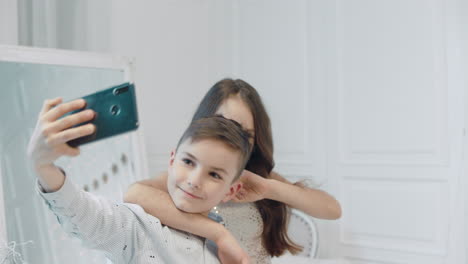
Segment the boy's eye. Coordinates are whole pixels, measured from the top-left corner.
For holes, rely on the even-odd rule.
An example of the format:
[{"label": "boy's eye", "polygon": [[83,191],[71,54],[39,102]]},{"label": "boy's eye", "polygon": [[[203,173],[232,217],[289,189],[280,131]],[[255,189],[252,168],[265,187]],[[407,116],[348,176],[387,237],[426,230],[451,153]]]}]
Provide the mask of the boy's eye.
[{"label": "boy's eye", "polygon": [[185,158],[181,160],[187,165],[193,165],[193,162],[189,159]]},{"label": "boy's eye", "polygon": [[211,176],[214,178],[218,179],[222,179],[222,177],[218,174],[214,172],[211,172],[210,175]]}]

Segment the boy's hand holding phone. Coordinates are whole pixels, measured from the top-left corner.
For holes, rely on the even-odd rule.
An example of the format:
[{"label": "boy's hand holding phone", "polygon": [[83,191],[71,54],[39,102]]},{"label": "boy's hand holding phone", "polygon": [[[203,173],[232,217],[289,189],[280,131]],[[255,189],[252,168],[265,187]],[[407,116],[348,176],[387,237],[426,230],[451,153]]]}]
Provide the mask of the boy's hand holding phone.
[{"label": "boy's hand holding phone", "polygon": [[134,85],[130,83],[124,83],[97,92],[72,101],[61,104],[63,98],[57,98],[45,101],[39,116],[37,124],[28,146],[28,155],[32,161],[36,172],[40,175],[39,180],[46,191],[55,190],[63,183],[64,175],[54,166],[53,162],[62,156],[77,156],[80,152],[77,146],[117,135],[137,129],[139,125],[138,118]]},{"label": "boy's hand holding phone", "polygon": [[78,156],[80,152],[78,148],[69,147],[67,141],[95,133],[95,128],[93,124],[88,124],[76,127],[72,127],[74,126],[93,119],[95,114],[92,110],[88,110],[76,113],[60,119],[65,114],[75,110],[82,109],[87,104],[84,100],[80,99],[61,104],[62,97],[44,101],[43,107],[38,117],[37,123],[28,145],[27,153],[32,162],[34,168],[39,175],[40,182],[46,191],[53,191],[60,188],[63,183],[63,175],[53,164],[56,160],[62,156]]}]

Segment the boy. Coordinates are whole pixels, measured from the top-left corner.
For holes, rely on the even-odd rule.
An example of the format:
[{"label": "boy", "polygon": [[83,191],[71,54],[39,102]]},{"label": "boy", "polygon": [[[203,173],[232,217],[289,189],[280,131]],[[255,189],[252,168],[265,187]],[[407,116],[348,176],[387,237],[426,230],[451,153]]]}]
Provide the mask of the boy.
[{"label": "boy", "polygon": [[[38,177],[38,192],[55,214],[66,232],[82,240],[85,246],[103,251],[109,259],[116,263],[218,263],[216,255],[201,238],[163,226],[157,218],[145,213],[140,206],[132,204],[114,203],[81,190],[70,181],[73,176],[66,176],[63,171],[52,163],[62,155],[79,156],[79,149],[69,147],[66,142],[73,139],[93,133],[95,129],[92,124],[71,128],[75,125],[91,120],[94,116],[93,110],[87,110],[59,119],[64,114],[83,107],[85,102],[81,99],[59,105],[62,98],[45,101],[28,147],[28,154],[32,161]],[[207,214],[218,202],[230,200],[241,187],[238,179],[249,157],[250,147],[247,133],[235,122],[219,117],[213,117],[194,121],[184,133],[171,156],[169,161],[167,189],[176,207],[186,212]],[[247,263],[247,255],[243,252],[238,251],[237,261]],[[228,234],[219,238],[224,244],[233,242]]]}]

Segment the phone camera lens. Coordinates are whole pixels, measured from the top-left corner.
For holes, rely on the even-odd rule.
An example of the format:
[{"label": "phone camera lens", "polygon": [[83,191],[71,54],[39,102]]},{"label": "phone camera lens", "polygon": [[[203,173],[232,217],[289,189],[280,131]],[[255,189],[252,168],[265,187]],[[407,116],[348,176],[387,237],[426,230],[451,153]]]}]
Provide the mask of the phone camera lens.
[{"label": "phone camera lens", "polygon": [[120,113],[120,109],[117,105],[113,105],[110,110],[111,114],[114,115],[118,115]]},{"label": "phone camera lens", "polygon": [[114,89],[113,93],[115,94],[113,95],[117,95],[127,92],[129,88],[127,85],[126,87],[118,88]]}]

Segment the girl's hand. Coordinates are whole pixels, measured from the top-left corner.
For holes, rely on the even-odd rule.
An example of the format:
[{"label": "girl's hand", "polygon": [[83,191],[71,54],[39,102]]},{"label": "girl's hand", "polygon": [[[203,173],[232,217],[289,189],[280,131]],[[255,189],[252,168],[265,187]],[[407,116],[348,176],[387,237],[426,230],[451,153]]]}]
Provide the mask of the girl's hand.
[{"label": "girl's hand", "polygon": [[220,237],[220,238],[216,243],[218,247],[218,258],[222,264],[246,264],[250,263],[249,257],[245,251],[241,248],[234,237],[227,231],[226,234]]},{"label": "girl's hand", "polygon": [[253,202],[267,198],[267,194],[269,186],[269,180],[247,170],[244,170],[241,176],[242,187],[233,199],[234,202]]},{"label": "girl's hand", "polygon": [[85,100],[81,99],[59,105],[62,101],[62,98],[57,98],[50,100],[45,100],[43,107],[39,115],[37,123],[28,145],[27,153],[36,169],[52,165],[55,160],[62,156],[76,156],[80,153],[78,148],[71,147],[65,142],[94,133],[95,129],[94,125],[88,124],[74,128],[70,128],[76,125],[90,120],[94,118],[94,111],[88,110],[73,114],[62,119],[58,119],[69,112],[83,108],[86,104]]}]

